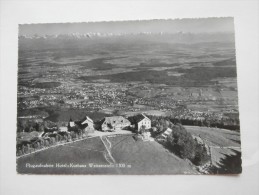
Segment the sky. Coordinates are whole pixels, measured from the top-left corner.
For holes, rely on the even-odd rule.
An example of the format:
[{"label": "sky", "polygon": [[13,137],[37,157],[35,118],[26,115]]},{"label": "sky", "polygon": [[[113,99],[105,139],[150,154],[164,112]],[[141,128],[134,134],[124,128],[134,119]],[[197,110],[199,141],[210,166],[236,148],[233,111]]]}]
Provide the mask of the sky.
[{"label": "sky", "polygon": [[57,23],[35,24],[19,24],[19,35],[32,36],[36,34],[40,36],[45,35],[69,34],[74,33],[84,34],[89,33],[111,33],[115,34],[126,33],[139,33],[143,32],[160,33],[160,32],[167,33],[175,33],[179,32],[194,33],[212,33],[223,32],[234,33],[234,19],[231,17],[225,17],[223,18],[217,18],[181,19],[163,19],[146,20],[124,21],[112,21],[96,22],[74,23]]}]

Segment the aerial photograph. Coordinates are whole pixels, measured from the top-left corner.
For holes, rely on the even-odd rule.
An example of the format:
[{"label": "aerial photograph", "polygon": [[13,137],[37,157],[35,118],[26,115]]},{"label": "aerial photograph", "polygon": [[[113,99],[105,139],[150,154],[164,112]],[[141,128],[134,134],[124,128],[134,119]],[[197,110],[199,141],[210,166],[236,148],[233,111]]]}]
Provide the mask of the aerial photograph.
[{"label": "aerial photograph", "polygon": [[234,17],[212,18],[163,19],[122,21],[106,21],[94,22],[19,24],[18,50],[16,156],[17,174],[74,175],[164,175],[185,174],[189,175],[228,174],[242,174],[242,166],[236,59]]}]

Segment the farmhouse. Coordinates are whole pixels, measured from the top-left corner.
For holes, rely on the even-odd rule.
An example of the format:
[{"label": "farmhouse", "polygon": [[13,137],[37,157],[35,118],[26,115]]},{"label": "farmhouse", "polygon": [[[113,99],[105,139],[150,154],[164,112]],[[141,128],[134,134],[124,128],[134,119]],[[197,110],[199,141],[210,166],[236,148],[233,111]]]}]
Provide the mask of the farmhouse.
[{"label": "farmhouse", "polygon": [[113,131],[126,128],[126,127],[130,126],[130,121],[125,118],[121,116],[114,116],[110,117],[105,117],[101,122],[101,127],[102,131],[108,131],[112,130]]},{"label": "farmhouse", "polygon": [[86,116],[80,121],[76,123],[79,125],[80,127],[80,125],[84,127],[85,131],[91,133],[89,132],[94,132],[94,123],[92,119],[87,116]]},{"label": "farmhouse", "polygon": [[94,124],[93,120],[87,116],[86,116],[81,120],[81,124],[89,124],[87,125],[93,128]]},{"label": "farmhouse", "polygon": [[94,123],[92,119],[87,116],[85,116],[82,120],[78,121],[73,121],[70,117],[70,120],[68,124],[68,130],[79,129],[86,131],[84,132],[93,133],[94,131]]},{"label": "farmhouse", "polygon": [[135,115],[134,120],[135,126],[138,131],[142,128],[146,129],[150,129],[151,127],[151,121],[148,117],[143,114],[140,114],[136,116]]}]

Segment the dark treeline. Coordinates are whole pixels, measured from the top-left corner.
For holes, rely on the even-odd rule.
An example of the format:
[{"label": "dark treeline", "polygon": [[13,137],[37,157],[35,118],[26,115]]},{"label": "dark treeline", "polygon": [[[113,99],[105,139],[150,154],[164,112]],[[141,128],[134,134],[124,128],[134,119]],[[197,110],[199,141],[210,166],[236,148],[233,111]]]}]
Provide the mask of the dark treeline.
[{"label": "dark treeline", "polygon": [[22,119],[18,119],[17,124],[17,132],[31,132],[35,131],[39,132],[46,131],[53,128],[58,129],[58,126],[61,124],[55,123],[53,122],[48,120],[44,121],[41,119]]},{"label": "dark treeline", "polygon": [[17,132],[30,132],[35,131],[40,132],[44,131],[45,127],[45,123],[44,125],[43,121],[27,120],[19,120],[18,118],[17,125]]},{"label": "dark treeline", "polygon": [[[168,119],[166,119],[162,117],[149,117],[152,118],[152,126],[151,130],[152,136],[156,138],[157,141],[170,151],[181,158],[190,160],[193,164],[198,166],[204,164],[208,162],[210,158],[210,156],[204,144],[200,143],[196,139],[192,137],[191,133],[187,132],[187,131],[181,124],[177,123],[178,124],[174,124]],[[168,130],[166,129],[169,128],[173,131],[164,139],[161,139],[161,135],[164,131]]]},{"label": "dark treeline", "polygon": [[219,128],[231,130],[236,131],[240,131],[240,129],[239,120],[235,119],[221,120],[200,120],[182,119],[176,118],[172,116],[158,116],[148,115],[152,122],[153,123],[157,120],[159,119],[163,119],[171,122],[174,124],[180,124],[188,126],[199,126]]},{"label": "dark treeline", "polygon": [[58,131],[57,126],[53,127],[45,127],[44,132],[41,136],[32,136],[30,139],[24,140],[17,139],[16,149],[17,155],[18,156],[19,156],[33,152],[40,149],[45,148],[62,143],[74,141],[83,138],[87,136],[89,132],[84,129],[83,129],[76,127],[68,128],[68,131]]},{"label": "dark treeline", "polygon": [[212,127],[226,129],[236,131],[240,131],[240,125],[235,122],[228,122],[234,124],[226,124],[225,122],[219,121],[215,121],[203,120],[205,121],[199,120],[181,119],[174,118],[170,118],[170,121],[174,123],[174,124],[179,123],[183,125],[192,126],[199,126]]}]

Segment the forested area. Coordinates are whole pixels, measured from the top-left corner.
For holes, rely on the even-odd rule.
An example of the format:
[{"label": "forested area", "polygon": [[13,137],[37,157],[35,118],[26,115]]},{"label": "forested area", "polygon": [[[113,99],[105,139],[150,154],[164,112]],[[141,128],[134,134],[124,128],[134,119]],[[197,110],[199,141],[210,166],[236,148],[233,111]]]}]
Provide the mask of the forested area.
[{"label": "forested area", "polygon": [[210,155],[205,146],[205,145],[200,143],[194,138],[192,136],[189,132],[187,132],[185,128],[179,123],[173,124],[175,123],[171,122],[169,118],[159,117],[149,116],[151,119],[152,123],[152,127],[151,132],[152,132],[152,136],[156,138],[169,128],[173,130],[172,131],[167,138],[163,141],[158,141],[162,144],[168,149],[175,154],[181,158],[190,160],[192,163],[198,166],[203,164],[209,161],[210,159]]}]

